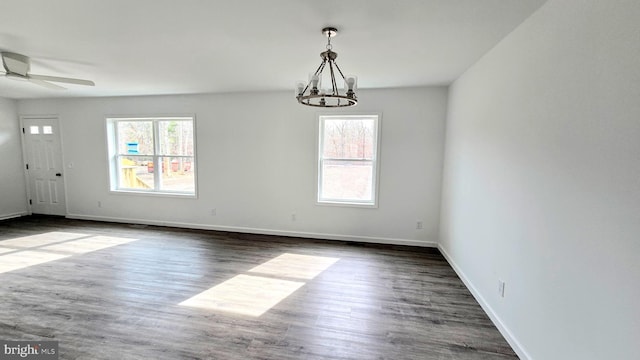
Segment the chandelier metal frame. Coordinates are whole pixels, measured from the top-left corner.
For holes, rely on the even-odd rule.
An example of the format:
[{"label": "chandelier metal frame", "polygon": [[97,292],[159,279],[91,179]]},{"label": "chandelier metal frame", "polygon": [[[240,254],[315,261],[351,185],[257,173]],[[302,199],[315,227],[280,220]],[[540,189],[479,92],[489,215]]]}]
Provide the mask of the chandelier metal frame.
[{"label": "chandelier metal frame", "polygon": [[[296,89],[297,99],[300,104],[316,107],[347,107],[356,105],[358,101],[355,92],[357,78],[354,76],[345,76],[337,64],[335,60],[338,54],[332,50],[331,39],[337,35],[338,30],[333,27],[324,27],[321,32],[327,37],[327,43],[326,50],[320,54],[322,61],[318,68],[310,77],[308,82],[301,81],[297,83]],[[326,91],[319,89],[323,71],[328,66],[330,74],[331,88]],[[336,81],[336,70],[345,83],[345,92],[340,94]]]}]

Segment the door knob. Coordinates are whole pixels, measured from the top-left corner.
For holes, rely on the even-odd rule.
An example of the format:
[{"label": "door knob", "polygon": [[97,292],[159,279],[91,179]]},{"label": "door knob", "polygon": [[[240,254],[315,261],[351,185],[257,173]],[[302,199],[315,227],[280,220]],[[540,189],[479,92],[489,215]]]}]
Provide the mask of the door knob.
[{"label": "door knob", "polygon": [[56,173],[55,176],[60,177],[63,175],[60,173]]}]

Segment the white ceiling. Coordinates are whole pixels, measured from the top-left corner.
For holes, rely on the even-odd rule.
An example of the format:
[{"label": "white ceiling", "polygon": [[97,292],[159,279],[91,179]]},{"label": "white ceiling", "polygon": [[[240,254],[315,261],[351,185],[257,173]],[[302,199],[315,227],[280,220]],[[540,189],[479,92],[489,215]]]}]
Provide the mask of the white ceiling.
[{"label": "white ceiling", "polygon": [[95,81],[96,87],[69,85],[67,90],[51,90],[33,84],[0,77],[0,97],[19,99],[32,98],[169,94],[282,90],[293,90],[296,80],[305,79],[320,63],[319,53],[325,50],[326,38],[320,33],[323,27],[331,25],[339,28],[339,34],[332,42],[339,56],[337,61],[344,72],[358,76],[360,88],[396,87],[449,84],[546,1],[539,0],[224,0],[3,0],[0,6],[0,50],[20,53],[31,57],[33,74],[83,78]]}]

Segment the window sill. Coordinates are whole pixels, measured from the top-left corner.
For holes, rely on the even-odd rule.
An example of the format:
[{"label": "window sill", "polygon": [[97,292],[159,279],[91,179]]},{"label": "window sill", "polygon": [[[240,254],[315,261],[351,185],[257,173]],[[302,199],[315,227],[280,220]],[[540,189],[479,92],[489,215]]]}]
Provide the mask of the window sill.
[{"label": "window sill", "polygon": [[155,192],[140,191],[130,190],[110,190],[110,193],[116,195],[127,195],[142,196],[159,197],[178,198],[197,199],[197,194],[184,193],[172,192],[159,192],[161,191]]},{"label": "window sill", "polygon": [[345,207],[362,208],[373,209],[377,209],[379,204],[375,203],[363,203],[343,201],[331,201],[325,200],[323,201],[316,201],[316,205],[323,206]]}]

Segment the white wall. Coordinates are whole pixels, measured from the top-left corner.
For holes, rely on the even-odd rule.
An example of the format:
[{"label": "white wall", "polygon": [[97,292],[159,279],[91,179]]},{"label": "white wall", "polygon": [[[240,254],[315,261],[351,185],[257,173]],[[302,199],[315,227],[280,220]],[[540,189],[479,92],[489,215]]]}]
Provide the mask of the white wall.
[{"label": "white wall", "polygon": [[[491,315],[500,325],[524,359],[637,359],[640,334],[640,12],[640,1],[550,0],[452,85],[449,96],[441,232],[441,248]],[[506,280],[505,298],[497,295],[498,279]]]},{"label": "white wall", "polygon": [[[447,89],[438,87],[359,91],[361,102],[348,112],[382,112],[379,205],[377,209],[354,208],[316,205],[316,165],[317,109],[298,105],[291,92],[118,98],[28,100],[19,101],[19,111],[21,115],[56,114],[60,115],[65,163],[75,165],[65,170],[69,216],[102,219],[126,219],[146,223],[164,223],[185,226],[267,233],[294,234],[332,238],[435,246],[438,234]],[[160,114],[196,114],[199,198],[195,200],[114,194],[109,192],[105,129],[105,115],[155,115]],[[417,220],[424,221],[424,230],[416,230]],[[209,215],[212,208],[217,210],[217,216]],[[297,221],[291,221],[291,213],[296,213]],[[99,200],[103,207],[96,207]]]},{"label": "white wall", "polygon": [[24,177],[19,118],[17,111],[17,105],[16,101],[8,99],[0,98],[0,219],[8,218],[23,215],[27,213],[25,178]]}]

